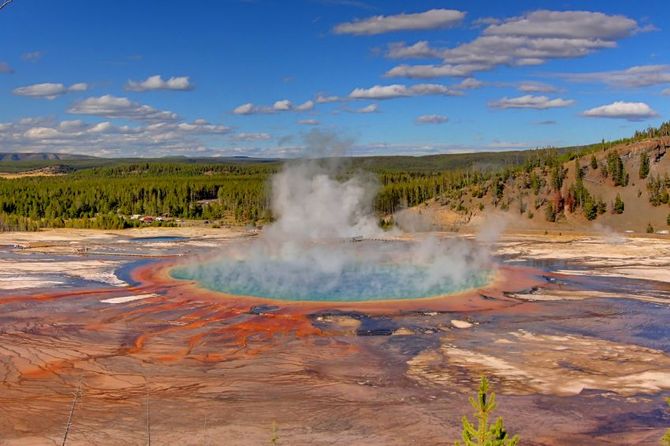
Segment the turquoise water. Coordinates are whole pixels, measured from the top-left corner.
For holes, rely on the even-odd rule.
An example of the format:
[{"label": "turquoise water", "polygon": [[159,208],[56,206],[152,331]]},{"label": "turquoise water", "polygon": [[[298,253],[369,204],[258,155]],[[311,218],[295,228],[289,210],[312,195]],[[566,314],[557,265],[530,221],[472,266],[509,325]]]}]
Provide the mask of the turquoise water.
[{"label": "turquoise water", "polygon": [[211,262],[175,268],[170,272],[173,278],[183,280],[193,280],[205,288],[230,294],[259,297],[291,301],[323,301],[346,302],[409,299],[415,299],[454,293],[485,285],[490,280],[490,271],[481,271],[471,274],[457,282],[445,277],[433,278],[435,272],[421,266],[389,263],[350,263],[334,271],[328,272],[302,265],[293,265],[270,259],[253,263],[242,260],[231,260],[220,259]]}]

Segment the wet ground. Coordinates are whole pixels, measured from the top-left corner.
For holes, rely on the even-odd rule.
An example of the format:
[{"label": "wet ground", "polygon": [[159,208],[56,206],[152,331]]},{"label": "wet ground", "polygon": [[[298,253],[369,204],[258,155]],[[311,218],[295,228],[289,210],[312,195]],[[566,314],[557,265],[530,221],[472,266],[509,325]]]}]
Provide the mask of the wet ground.
[{"label": "wet ground", "polygon": [[[12,266],[24,285],[49,284],[0,290],[0,441],[4,444],[61,444],[67,430],[67,444],[161,444],[268,444],[276,420],[281,445],[449,445],[459,436],[460,416],[472,412],[466,398],[475,390],[480,374],[488,375],[498,396],[498,411],[512,432],[520,434],[524,445],[656,445],[670,421],[663,399],[670,395],[670,277],[666,278],[670,240],[633,241],[618,248],[609,241],[587,237],[559,241],[552,252],[545,237],[509,237],[494,246],[507,279],[465,295],[405,303],[320,305],[248,300],[223,296],[170,280],[164,272],[167,265],[233,240],[217,238],[134,240],[112,237],[86,243],[87,253],[73,251],[67,240],[36,248],[3,247],[0,260]],[[644,267],[644,275],[629,272]],[[60,271],[48,266],[57,261]]]}]

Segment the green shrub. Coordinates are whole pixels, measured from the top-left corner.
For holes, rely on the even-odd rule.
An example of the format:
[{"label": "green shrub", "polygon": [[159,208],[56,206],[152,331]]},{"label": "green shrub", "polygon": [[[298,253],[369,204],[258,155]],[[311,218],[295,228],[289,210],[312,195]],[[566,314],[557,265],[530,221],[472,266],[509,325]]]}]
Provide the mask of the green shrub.
[{"label": "green shrub", "polygon": [[489,394],[489,383],[487,377],[482,377],[476,398],[470,397],[469,401],[475,411],[474,417],[477,421],[477,426],[470,422],[467,416],[462,417],[462,443],[458,441],[454,442],[456,446],[513,446],[517,445],[520,439],[518,435],[510,437],[504,426],[503,418],[499,416],[494,424],[489,425],[489,418],[496,407],[496,400],[494,391]]}]

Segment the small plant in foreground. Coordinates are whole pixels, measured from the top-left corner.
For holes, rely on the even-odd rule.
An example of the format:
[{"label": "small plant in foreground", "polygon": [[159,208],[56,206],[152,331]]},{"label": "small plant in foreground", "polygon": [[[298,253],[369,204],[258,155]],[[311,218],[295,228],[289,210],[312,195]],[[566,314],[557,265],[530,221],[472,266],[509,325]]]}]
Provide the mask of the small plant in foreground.
[{"label": "small plant in foreground", "polygon": [[489,393],[489,383],[487,377],[482,377],[476,399],[470,396],[470,403],[475,411],[474,417],[478,422],[477,426],[470,422],[467,416],[463,417],[462,443],[458,441],[454,442],[456,446],[516,446],[519,442],[519,436],[510,437],[508,433],[505,429],[502,417],[498,417],[494,424],[489,425],[489,418],[496,407],[495,392]]},{"label": "small plant in foreground", "polygon": [[[670,429],[668,429],[665,433],[661,440],[661,444],[664,446],[670,446]],[[667,398],[666,401],[667,404],[670,405],[670,398]]]},{"label": "small plant in foreground", "polygon": [[275,445],[279,444],[278,443],[279,438],[278,434],[278,430],[276,421],[273,421],[272,426],[272,436],[270,440],[270,444]]}]

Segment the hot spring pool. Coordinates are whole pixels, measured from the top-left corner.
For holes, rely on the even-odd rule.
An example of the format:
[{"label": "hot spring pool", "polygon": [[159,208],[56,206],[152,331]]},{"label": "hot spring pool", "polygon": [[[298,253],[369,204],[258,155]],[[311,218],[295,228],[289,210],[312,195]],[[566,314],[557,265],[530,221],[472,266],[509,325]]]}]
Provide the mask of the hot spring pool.
[{"label": "hot spring pool", "polygon": [[313,301],[352,302],[425,298],[455,293],[486,285],[490,280],[493,273],[489,270],[472,272],[455,279],[447,277],[435,277],[434,272],[427,267],[409,264],[379,263],[350,263],[330,272],[319,269],[306,269],[304,264],[298,265],[287,264],[276,260],[266,259],[261,265],[243,260],[218,260],[210,262],[177,267],[170,271],[174,279],[194,281],[204,288],[229,294],[266,298],[289,301]]}]

